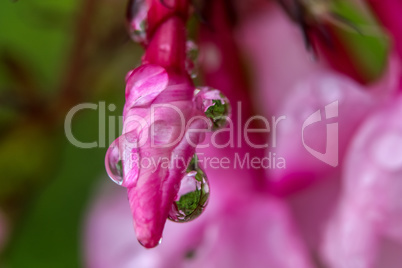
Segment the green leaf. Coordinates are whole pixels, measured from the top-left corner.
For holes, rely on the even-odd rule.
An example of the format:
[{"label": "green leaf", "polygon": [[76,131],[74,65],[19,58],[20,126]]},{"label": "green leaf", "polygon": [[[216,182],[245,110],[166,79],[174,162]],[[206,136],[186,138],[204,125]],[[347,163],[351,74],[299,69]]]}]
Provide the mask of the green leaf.
[{"label": "green leaf", "polygon": [[386,67],[390,49],[390,41],[387,35],[383,32],[381,27],[369,10],[362,5],[359,5],[349,0],[342,0],[338,1],[333,1],[332,11],[351,22],[358,30],[358,31],[351,28],[336,26],[333,28],[334,32],[346,49],[354,64],[356,69],[360,72],[363,78],[367,81],[373,81],[379,78],[383,73]]}]

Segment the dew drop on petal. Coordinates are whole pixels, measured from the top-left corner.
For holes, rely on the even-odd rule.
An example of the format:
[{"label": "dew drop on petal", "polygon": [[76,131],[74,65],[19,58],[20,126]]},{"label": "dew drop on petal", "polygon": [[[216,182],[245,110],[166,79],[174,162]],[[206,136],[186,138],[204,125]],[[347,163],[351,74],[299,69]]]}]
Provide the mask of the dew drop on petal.
[{"label": "dew drop on petal", "polygon": [[170,210],[168,217],[169,220],[176,222],[187,222],[195,219],[202,214],[206,207],[209,199],[209,194],[210,190],[209,187],[208,180],[205,173],[198,165],[197,155],[194,156],[188,167],[184,176],[181,181],[179,190]]},{"label": "dew drop on petal", "polygon": [[128,4],[126,17],[129,33],[131,38],[136,42],[144,45],[148,43],[146,29],[147,31],[147,16],[149,8],[146,0],[130,0]]},{"label": "dew drop on petal", "polygon": [[231,113],[231,108],[230,103],[227,97],[219,90],[209,87],[201,87],[196,89],[194,93],[194,101],[196,108],[202,112],[211,120],[212,126],[212,130],[217,130],[226,127],[228,117],[230,117]]},{"label": "dew drop on petal", "polygon": [[137,181],[139,173],[139,152],[137,146],[137,139],[135,134],[131,133],[126,133],[115,140],[110,146],[107,151],[105,158],[105,165],[107,173],[111,180],[117,184],[124,187],[134,187]]},{"label": "dew drop on petal", "polygon": [[121,153],[120,153],[118,144],[118,140],[115,140],[110,146],[106,153],[105,162],[106,172],[107,170],[108,175],[112,181],[119,185],[122,185],[124,178],[123,173],[123,169]]},{"label": "dew drop on petal", "polygon": [[198,47],[192,40],[188,40],[186,44],[186,53],[187,57],[186,62],[186,68],[191,78],[195,79],[198,75],[198,63],[199,51]]}]

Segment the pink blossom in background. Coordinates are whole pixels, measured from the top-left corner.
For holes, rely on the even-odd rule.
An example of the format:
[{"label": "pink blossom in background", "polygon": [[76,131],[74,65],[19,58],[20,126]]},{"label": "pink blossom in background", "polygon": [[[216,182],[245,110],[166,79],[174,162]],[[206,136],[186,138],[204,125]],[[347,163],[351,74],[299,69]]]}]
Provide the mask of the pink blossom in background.
[{"label": "pink blossom in background", "polygon": [[[351,136],[369,111],[375,107],[376,103],[373,97],[355,82],[344,76],[328,72],[319,72],[300,81],[291,92],[278,114],[287,118],[278,124],[277,139],[277,147],[272,150],[287,160],[287,168],[268,170],[274,191],[283,192],[295,190],[317,180],[325,178],[336,171],[343,159],[342,156]],[[333,130],[328,130],[326,125],[331,123],[329,115],[323,108],[332,104],[337,113],[336,118],[339,135]],[[321,109],[322,121],[311,125],[305,125],[306,119]],[[306,149],[316,152],[323,152],[327,154],[324,159],[318,159]]]},{"label": "pink blossom in background", "polygon": [[[350,140],[364,119],[394,96],[394,92],[398,89],[399,71],[399,62],[395,56],[390,59],[388,70],[382,79],[368,88],[360,86],[349,78],[333,72],[326,67],[307,60],[308,54],[303,48],[301,36],[297,31],[296,26],[291,25],[280,11],[272,8],[268,17],[265,11],[260,11],[261,16],[251,16],[242,28],[238,39],[241,44],[245,44],[247,55],[251,55],[251,68],[255,68],[254,77],[257,82],[256,102],[265,116],[275,115],[279,116],[286,115],[288,120],[282,122],[285,128],[278,127],[277,142],[277,148],[267,150],[274,152],[288,160],[286,170],[278,169],[268,170],[269,189],[277,193],[289,195],[286,199],[290,206],[296,222],[301,232],[303,239],[317,259],[321,259],[319,250],[328,219],[332,214],[338,200],[341,171],[343,156],[348,147]],[[319,161],[308,153],[301,142],[301,133],[302,125],[309,115],[319,109],[323,110],[325,106],[334,101],[339,101],[339,118],[335,121],[339,122],[339,154],[340,158],[338,167],[334,169],[325,163]],[[306,144],[319,151],[325,152],[326,133],[325,124],[320,124],[306,129]],[[285,30],[285,25],[293,31]],[[276,74],[271,76],[265,75],[269,73]],[[245,36],[250,38],[241,38]]]},{"label": "pink blossom in background", "polygon": [[[343,171],[342,178],[344,183],[340,203],[337,211],[329,225],[323,250],[328,262],[335,268],[349,267],[353,268],[366,267],[399,267],[402,260],[400,253],[402,249],[402,204],[401,200],[402,192],[402,128],[401,124],[402,112],[402,101],[401,96],[387,103],[367,120],[355,136],[349,149]],[[388,254],[386,258],[380,258],[386,253],[383,249],[384,245],[390,247],[389,251],[393,250],[394,254]]]},{"label": "pink blossom in background", "polygon": [[[338,157],[340,162],[351,137],[359,125],[368,114],[385,99],[396,90],[398,86],[400,69],[398,59],[394,56],[389,60],[388,70],[380,80],[368,87],[361,86],[356,82],[349,78],[330,70],[322,60],[316,61],[312,60],[311,55],[305,48],[299,28],[288,20],[279,7],[267,5],[265,9],[261,9],[257,14],[246,18],[238,32],[237,39],[239,43],[245,50],[251,64],[253,83],[256,89],[254,101],[259,112],[267,118],[274,116],[277,121],[276,137],[271,136],[269,152],[274,153],[286,159],[287,169],[270,169],[268,178],[272,190],[280,194],[285,194],[306,186],[316,180],[325,178],[334,171],[333,167],[323,162],[319,161],[306,150],[301,142],[303,123],[310,115],[334,101],[338,101],[339,138]],[[325,152],[326,134],[325,122],[305,128],[306,145],[320,152]],[[286,120],[280,120],[284,115]]]},{"label": "pink blossom in background", "polygon": [[[85,240],[86,256],[86,267],[102,268],[115,267],[121,268],[128,267],[154,268],[161,267],[166,268],[195,267],[228,267],[239,268],[251,265],[255,267],[302,268],[313,267],[306,251],[285,205],[279,200],[268,196],[250,192],[240,193],[223,201],[218,197],[211,200],[211,204],[201,218],[193,222],[182,224],[167,222],[162,243],[156,249],[146,250],[137,242],[131,223],[132,221],[124,190],[114,188],[110,185],[104,185],[97,195],[92,206],[87,223]],[[288,255],[285,259],[283,253]],[[217,192],[223,191],[216,188]]]},{"label": "pink blossom in background", "polygon": [[[391,64],[389,70],[383,80],[371,87],[364,87],[347,77],[328,70],[316,71],[298,82],[289,93],[288,97],[280,108],[275,113],[277,119],[284,117],[283,121],[279,121],[275,141],[275,147],[269,150],[286,159],[287,168],[268,170],[272,190],[280,194],[285,194],[306,186],[313,182],[327,177],[338,172],[343,160],[343,157],[351,139],[361,123],[374,110],[385,102],[396,90],[399,67],[395,64]],[[306,120],[317,111],[320,111],[321,121],[310,125],[306,124]],[[336,122],[338,131],[332,135],[327,129],[328,124]],[[336,111],[335,119],[331,119],[326,109],[332,106]],[[311,152],[317,152],[324,155],[319,159]]]},{"label": "pink blossom in background", "polygon": [[236,33],[236,39],[247,57],[252,73],[253,78],[251,82],[256,91],[252,97],[258,112],[268,117],[277,114],[278,111],[288,97],[290,92],[297,82],[317,71],[322,70],[324,67],[322,62],[317,63],[312,59],[310,54],[306,51],[299,28],[287,18],[283,11],[276,5],[265,5],[256,12],[249,16],[245,17]]}]

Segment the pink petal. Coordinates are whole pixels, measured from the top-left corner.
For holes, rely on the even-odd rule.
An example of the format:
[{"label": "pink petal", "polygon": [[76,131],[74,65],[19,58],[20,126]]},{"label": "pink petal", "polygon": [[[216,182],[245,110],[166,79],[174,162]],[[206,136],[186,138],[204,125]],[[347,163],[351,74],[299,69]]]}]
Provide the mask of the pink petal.
[{"label": "pink petal", "polygon": [[317,72],[296,85],[279,114],[286,117],[278,125],[276,129],[276,147],[273,139],[269,152],[275,152],[278,157],[283,157],[286,161],[286,169],[270,169],[271,182],[272,190],[282,193],[290,192],[306,186],[317,179],[327,177],[338,170],[339,163],[341,163],[350,138],[366,115],[376,106],[375,100],[366,90],[350,79],[343,76],[327,72]]},{"label": "pink petal", "polygon": [[137,106],[142,106],[150,104],[167,86],[169,80],[168,75],[165,69],[159,66],[155,65],[147,64],[149,65],[143,65],[137,68],[130,73],[127,79],[126,94],[126,107],[131,108]]},{"label": "pink petal", "polygon": [[266,8],[262,8],[244,21],[237,35],[237,40],[251,62],[252,85],[255,86],[256,94],[254,98],[255,107],[262,111],[264,116],[268,117],[275,115],[288,97],[289,93],[300,80],[323,68],[322,61],[318,62],[311,59],[311,54],[306,50],[300,30],[297,25],[291,22],[284,12],[276,5],[267,5]]},{"label": "pink petal", "polygon": [[[200,140],[202,135],[196,132],[191,138],[185,137],[188,130],[187,124],[192,117],[202,113],[195,109],[192,99],[193,86],[186,76],[170,74],[167,81],[167,75],[163,68],[152,65],[147,65],[139,68],[130,76],[129,83],[134,84],[133,90],[129,91],[124,111],[124,124],[123,133],[133,135],[137,140],[139,156],[139,168],[133,169],[129,161],[123,162],[126,179],[131,182],[128,186],[128,196],[133,215],[134,225],[138,240],[146,247],[155,247],[161,238],[167,216],[178,190],[178,186],[187,167],[186,163],[190,161],[195,151],[195,146]],[[139,107],[137,99],[139,92],[157,92],[157,96],[152,99],[152,104],[147,107]],[[175,162],[168,166],[164,165],[168,161],[172,161],[176,158],[182,160],[178,166]],[[199,120],[193,123],[198,124],[198,128],[206,128],[205,121]],[[146,95],[147,101],[151,100],[152,95]]]},{"label": "pink petal", "polygon": [[[388,253],[382,248],[384,239],[396,242],[400,251],[402,247],[402,208],[400,200],[402,193],[402,133],[402,127],[400,119],[402,115],[402,100],[400,95],[396,100],[392,100],[367,120],[361,128],[352,143],[345,160],[344,177],[344,188],[341,205],[338,214],[332,221],[328,229],[324,246],[324,252],[328,262],[334,267],[390,267],[380,265],[386,260],[381,256]],[[392,267],[397,267],[395,262]]]}]

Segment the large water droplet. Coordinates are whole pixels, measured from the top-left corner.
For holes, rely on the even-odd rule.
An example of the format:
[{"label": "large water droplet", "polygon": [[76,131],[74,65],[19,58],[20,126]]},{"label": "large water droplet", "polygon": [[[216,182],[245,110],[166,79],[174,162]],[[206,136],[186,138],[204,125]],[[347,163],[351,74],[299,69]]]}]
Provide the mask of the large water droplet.
[{"label": "large water droplet", "polygon": [[191,78],[195,79],[198,75],[198,65],[199,49],[197,45],[191,40],[188,40],[186,44],[186,52],[187,56],[186,63],[186,68]]},{"label": "large water droplet", "polygon": [[114,141],[110,146],[106,154],[105,163],[106,170],[111,180],[120,186],[123,182],[123,173],[122,158],[120,153],[119,150],[118,142]]},{"label": "large water droplet", "polygon": [[196,105],[197,109],[205,113],[206,116],[211,120],[212,126],[212,130],[220,129],[226,126],[228,117],[230,117],[231,112],[231,108],[230,103],[227,97],[220,91],[216,89],[209,87],[201,87],[196,89],[194,93],[194,101]]},{"label": "large water droplet", "polygon": [[198,160],[195,154],[188,167],[185,175],[181,181],[179,190],[168,216],[168,219],[175,222],[187,222],[193,220],[202,214],[206,207],[208,202],[210,189],[209,188],[208,180],[205,173],[198,165]]},{"label": "large water droplet", "polygon": [[147,31],[147,16],[149,8],[148,4],[147,4],[146,0],[130,0],[128,4],[126,18],[130,36],[135,42],[140,43],[144,45],[148,43],[146,29]]},{"label": "large water droplet", "polygon": [[112,181],[121,186],[126,187],[134,187],[137,181],[139,173],[139,162],[140,160],[137,139],[136,135],[132,133],[126,133],[118,138],[112,143],[107,151],[105,158],[105,165],[108,175]]}]

